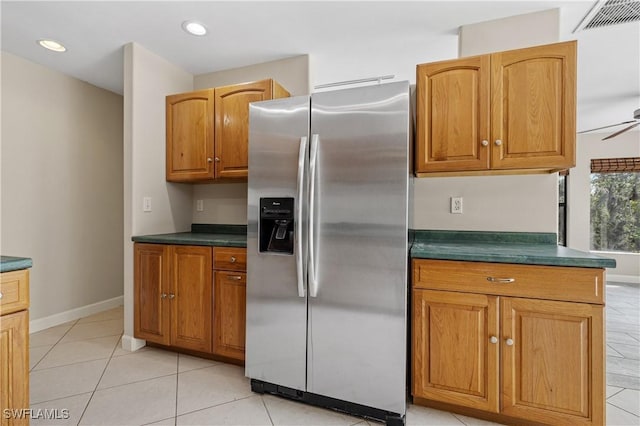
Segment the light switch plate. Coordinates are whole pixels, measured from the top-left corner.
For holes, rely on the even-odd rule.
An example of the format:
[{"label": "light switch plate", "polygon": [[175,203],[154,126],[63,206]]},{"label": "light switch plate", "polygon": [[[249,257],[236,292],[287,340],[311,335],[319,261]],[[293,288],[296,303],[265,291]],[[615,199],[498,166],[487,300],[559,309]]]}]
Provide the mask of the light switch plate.
[{"label": "light switch plate", "polygon": [[201,212],[205,211],[204,210],[204,207],[203,200],[196,200],[196,211]]},{"label": "light switch plate", "polygon": [[143,200],[143,211],[146,212],[150,212],[152,211],[151,202],[151,197],[144,197]]}]

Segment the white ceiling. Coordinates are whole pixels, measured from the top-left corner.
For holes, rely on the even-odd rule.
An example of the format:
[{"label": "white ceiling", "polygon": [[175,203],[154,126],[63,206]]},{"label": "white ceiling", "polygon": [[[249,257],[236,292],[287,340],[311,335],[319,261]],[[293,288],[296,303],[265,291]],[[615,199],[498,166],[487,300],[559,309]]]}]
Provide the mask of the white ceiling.
[{"label": "white ceiling", "polygon": [[[325,68],[359,60],[357,55],[376,55],[378,49],[424,49],[426,61],[456,57],[455,39],[459,26],[515,15],[560,7],[565,38],[579,40],[578,89],[578,129],[582,130],[632,119],[633,110],[640,107],[640,23],[633,23],[570,33],[596,1],[546,1],[384,1],[363,2],[298,1],[272,2],[220,1],[102,2],[91,1],[45,2],[3,0],[0,4],[2,27],[1,49],[117,93],[123,92],[123,67],[122,46],[130,42],[136,42],[195,75],[304,54],[321,61]],[[190,36],[182,31],[181,23],[188,19],[195,19],[205,24],[211,32],[205,37]],[[63,55],[44,50],[35,43],[40,38],[51,38],[61,42],[69,49]],[[384,70],[365,70],[355,78],[384,74]],[[384,58],[378,58],[377,63],[384,63]]]}]

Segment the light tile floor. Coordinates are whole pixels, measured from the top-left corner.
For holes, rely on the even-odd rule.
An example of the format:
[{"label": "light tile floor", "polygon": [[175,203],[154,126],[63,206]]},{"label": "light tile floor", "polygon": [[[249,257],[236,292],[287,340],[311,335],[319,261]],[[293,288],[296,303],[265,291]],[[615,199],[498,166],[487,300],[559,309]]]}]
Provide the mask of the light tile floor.
[{"label": "light tile floor", "polygon": [[[132,353],[121,350],[120,343],[123,327],[123,308],[117,308],[30,335],[31,409],[57,410],[58,417],[64,417],[63,409],[68,410],[69,418],[54,420],[38,418],[32,420],[31,425],[233,425],[365,425],[374,424],[361,419],[267,395],[253,394],[241,367],[148,347]],[[627,284],[609,283],[607,289],[607,425],[640,426],[640,287]],[[418,406],[408,405],[407,425],[489,425],[496,424],[459,415]]]}]

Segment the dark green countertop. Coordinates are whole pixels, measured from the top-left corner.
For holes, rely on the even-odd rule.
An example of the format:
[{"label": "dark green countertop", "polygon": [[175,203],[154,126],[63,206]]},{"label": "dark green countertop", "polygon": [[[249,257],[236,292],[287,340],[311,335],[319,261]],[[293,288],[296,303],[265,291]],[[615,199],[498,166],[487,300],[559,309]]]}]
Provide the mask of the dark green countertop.
[{"label": "dark green countertop", "polygon": [[132,237],[133,242],[185,245],[216,246],[223,247],[246,247],[246,226],[240,225],[213,225],[193,224],[190,232],[185,232],[137,236]]},{"label": "dark green countertop", "polygon": [[24,269],[31,268],[32,266],[32,259],[30,258],[17,257],[7,256],[0,256],[0,272],[5,272]]},{"label": "dark green countertop", "polygon": [[557,245],[556,234],[552,233],[477,232],[471,231],[413,231],[413,243],[410,250],[411,258],[471,261],[559,266],[604,268],[617,266],[615,260],[603,257]]}]

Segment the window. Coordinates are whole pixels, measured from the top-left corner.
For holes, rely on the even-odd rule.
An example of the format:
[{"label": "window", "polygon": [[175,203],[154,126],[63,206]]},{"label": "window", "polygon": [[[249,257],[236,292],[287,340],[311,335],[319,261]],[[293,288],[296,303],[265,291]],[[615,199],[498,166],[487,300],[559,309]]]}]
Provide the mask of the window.
[{"label": "window", "polygon": [[566,246],[567,229],[566,225],[567,221],[567,182],[569,170],[564,170],[560,172],[559,171],[558,188],[558,245]]},{"label": "window", "polygon": [[640,253],[640,158],[618,158],[614,159],[595,159],[591,161],[591,250],[630,252]]}]

